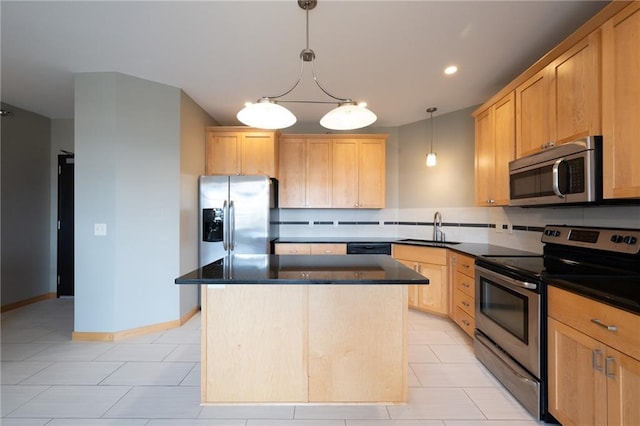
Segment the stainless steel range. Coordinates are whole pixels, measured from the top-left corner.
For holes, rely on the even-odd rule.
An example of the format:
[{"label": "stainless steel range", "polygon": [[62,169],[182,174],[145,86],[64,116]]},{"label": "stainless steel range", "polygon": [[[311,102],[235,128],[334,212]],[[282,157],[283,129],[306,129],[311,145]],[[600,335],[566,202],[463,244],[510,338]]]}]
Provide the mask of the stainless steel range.
[{"label": "stainless steel range", "polygon": [[640,230],[550,225],[543,231],[542,242],[545,243],[542,257],[485,257],[476,259],[476,311],[475,352],[477,357],[504,385],[532,415],[539,419],[550,421],[554,420],[547,412],[547,364],[546,289],[548,284],[553,284],[614,305],[626,309],[640,311]]}]

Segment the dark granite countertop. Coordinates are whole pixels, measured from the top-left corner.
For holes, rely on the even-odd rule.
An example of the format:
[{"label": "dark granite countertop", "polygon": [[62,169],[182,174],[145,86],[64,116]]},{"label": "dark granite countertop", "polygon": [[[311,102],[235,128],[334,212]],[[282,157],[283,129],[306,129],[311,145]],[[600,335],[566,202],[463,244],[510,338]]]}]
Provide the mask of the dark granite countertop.
[{"label": "dark granite countertop", "polygon": [[381,243],[385,242],[395,244],[400,244],[431,247],[438,247],[451,249],[460,253],[476,257],[481,256],[502,256],[506,257],[511,256],[536,256],[541,254],[532,252],[515,249],[483,243],[436,242],[428,240],[410,239],[378,238],[350,237],[285,237],[273,241],[276,243],[349,243],[353,242],[360,243]]},{"label": "dark granite countertop", "polygon": [[232,255],[221,259],[183,275],[175,280],[175,284],[222,284],[226,285],[249,284],[269,284],[274,285],[293,284],[381,285],[429,284],[428,279],[387,255]]},{"label": "dark granite countertop", "polygon": [[636,276],[624,277],[617,277],[614,279],[606,279],[596,276],[585,276],[580,278],[568,280],[558,279],[548,279],[548,283],[553,286],[581,295],[594,300],[635,314],[640,316],[640,277]]}]

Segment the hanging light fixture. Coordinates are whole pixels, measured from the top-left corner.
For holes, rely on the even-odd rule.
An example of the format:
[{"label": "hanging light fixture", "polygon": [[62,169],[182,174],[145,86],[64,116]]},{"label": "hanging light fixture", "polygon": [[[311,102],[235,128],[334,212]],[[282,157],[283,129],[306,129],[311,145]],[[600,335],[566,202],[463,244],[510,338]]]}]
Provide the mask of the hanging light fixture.
[{"label": "hanging light fixture", "polygon": [[437,154],[433,150],[433,129],[434,125],[433,120],[433,113],[438,109],[435,107],[427,108],[426,112],[430,114],[430,127],[431,133],[430,152],[426,156],[426,166],[431,167],[436,166],[437,162]]},{"label": "hanging light fixture", "polygon": [[[334,96],[320,84],[314,67],[315,53],[309,46],[309,11],[315,8],[318,0],[298,0],[298,6],[306,11],[306,48],[302,50],[300,54],[301,66],[299,75],[297,80],[290,89],[280,95],[262,97],[254,103],[248,102],[242,110],[238,112],[237,117],[243,124],[253,127],[267,129],[279,129],[288,127],[294,124],[297,120],[294,114],[279,103],[297,103],[336,104],[337,106],[322,117],[320,123],[323,127],[333,130],[352,130],[368,126],[375,122],[378,117],[366,107],[366,103],[356,102],[351,99]],[[314,81],[320,90],[334,100],[319,101],[311,100],[288,100],[280,99],[292,92],[300,83],[306,62],[310,62]]]}]

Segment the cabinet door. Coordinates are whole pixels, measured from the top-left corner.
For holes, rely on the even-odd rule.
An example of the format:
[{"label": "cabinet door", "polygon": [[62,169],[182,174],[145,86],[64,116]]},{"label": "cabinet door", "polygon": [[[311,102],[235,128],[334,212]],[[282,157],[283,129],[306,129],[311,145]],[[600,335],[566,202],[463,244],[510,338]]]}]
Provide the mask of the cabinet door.
[{"label": "cabinet door", "polygon": [[306,168],[306,207],[317,208],[325,208],[332,207],[332,141],[325,139],[309,139],[306,143],[306,156],[305,160]]},{"label": "cabinet door", "polygon": [[515,89],[516,105],[516,156],[519,158],[540,151],[542,145],[546,144],[550,141],[549,130],[549,89],[547,73],[547,68],[545,68]]},{"label": "cabinet door", "polygon": [[332,155],[333,159],[332,176],[333,185],[332,198],[332,206],[335,208],[358,208],[358,147],[357,140],[353,139],[341,139],[333,141],[333,150]]},{"label": "cabinet door", "polygon": [[294,139],[284,138],[280,141],[279,158],[279,206],[285,208],[297,208],[306,207],[306,164],[307,160],[306,147],[306,141],[303,139]]},{"label": "cabinet door", "polygon": [[208,134],[206,148],[206,167],[205,174],[210,175],[218,174],[225,175],[236,175],[241,173],[240,153],[241,139],[241,134],[226,134],[222,135]]},{"label": "cabinet door", "polygon": [[602,34],[603,48],[603,144],[604,148],[603,159],[603,190],[605,198],[629,198],[640,197],[640,142],[640,49],[640,2],[633,2],[604,25]]},{"label": "cabinet door", "polygon": [[596,31],[578,43],[568,51],[548,66],[548,73],[551,90],[550,115],[550,139],[556,144],[572,141],[584,136],[601,134],[600,95],[600,31]]},{"label": "cabinet door", "polygon": [[244,175],[265,175],[273,177],[277,177],[276,162],[275,136],[271,133],[256,133],[254,134],[248,133],[243,135],[241,149],[242,154],[241,163],[241,173]]},{"label": "cabinet door", "polygon": [[638,404],[638,397],[640,394],[640,361],[623,354],[608,347],[606,355],[605,367],[607,375],[608,417],[609,425],[640,425],[640,404]]},{"label": "cabinet door", "polygon": [[440,265],[420,263],[419,272],[423,275],[429,278],[429,285],[420,286],[419,301],[418,306],[422,309],[431,312],[441,314],[448,314],[448,289],[446,283],[447,266]]},{"label": "cabinet door", "polygon": [[384,208],[385,204],[385,181],[386,177],[385,170],[385,142],[381,140],[359,140],[358,161],[358,207],[363,208]]},{"label": "cabinet door", "polygon": [[494,132],[494,109],[490,108],[476,117],[475,128],[475,183],[476,205],[481,206],[491,205],[491,194],[493,186],[494,172],[494,142],[493,138]]},{"label": "cabinet door", "polygon": [[492,205],[505,206],[509,205],[509,162],[515,158],[515,96],[513,92],[497,102],[495,106],[494,141],[494,165],[493,169],[494,175],[491,199],[495,201]]},{"label": "cabinet door", "polygon": [[550,413],[565,426],[573,425],[580,426],[607,424],[607,401],[605,375],[603,373],[605,365],[605,346],[593,339],[549,317],[548,322],[548,347],[549,407]]}]

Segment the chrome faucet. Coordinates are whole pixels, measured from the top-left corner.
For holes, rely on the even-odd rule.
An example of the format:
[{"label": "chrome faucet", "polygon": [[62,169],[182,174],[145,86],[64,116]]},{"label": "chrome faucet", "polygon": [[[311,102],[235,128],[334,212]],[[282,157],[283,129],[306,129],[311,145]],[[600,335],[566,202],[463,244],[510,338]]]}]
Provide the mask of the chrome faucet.
[{"label": "chrome faucet", "polygon": [[434,215],[433,224],[433,240],[436,241],[445,241],[445,234],[442,230],[442,216],[440,212],[436,211]]}]

